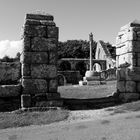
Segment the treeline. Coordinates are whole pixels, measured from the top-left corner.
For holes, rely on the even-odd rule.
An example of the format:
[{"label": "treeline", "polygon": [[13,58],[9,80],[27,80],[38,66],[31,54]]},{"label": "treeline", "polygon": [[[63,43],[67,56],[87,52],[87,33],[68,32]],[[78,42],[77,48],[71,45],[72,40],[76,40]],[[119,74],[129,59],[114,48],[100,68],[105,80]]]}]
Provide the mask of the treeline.
[{"label": "treeline", "polygon": [[2,59],[1,57],[0,62],[11,62],[20,61],[20,53],[18,52],[14,58],[10,57],[11,56],[5,55]]},{"label": "treeline", "polygon": [[[90,41],[82,40],[68,40],[64,42],[59,41],[58,44],[58,59],[65,58],[89,58],[90,53],[89,42]],[[1,59],[0,60],[2,62],[10,62],[19,61],[20,59],[20,53],[18,52],[15,58],[11,58],[8,56],[7,55],[5,56]],[[106,43],[103,41],[101,41],[103,45],[106,45],[107,46],[109,50],[113,57],[113,54],[115,58],[115,53],[114,49],[110,43]],[[97,43],[98,42],[94,41],[93,50],[92,49],[93,54],[93,58],[95,58],[95,55]]]},{"label": "treeline", "polygon": [[[89,50],[90,52],[89,45],[89,41],[79,40],[68,40],[64,42],[59,42],[58,45],[58,57],[59,59],[64,58],[89,58]],[[94,40],[93,54],[93,58],[95,58],[95,56],[96,44],[97,44]]]}]

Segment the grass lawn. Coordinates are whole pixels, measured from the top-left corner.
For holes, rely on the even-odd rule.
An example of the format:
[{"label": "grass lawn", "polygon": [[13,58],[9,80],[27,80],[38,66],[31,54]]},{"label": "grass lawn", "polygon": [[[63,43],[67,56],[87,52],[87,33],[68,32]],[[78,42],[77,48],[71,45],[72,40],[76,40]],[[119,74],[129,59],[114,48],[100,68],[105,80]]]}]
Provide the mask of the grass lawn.
[{"label": "grass lawn", "polygon": [[116,89],[116,81],[108,81],[107,84],[102,85],[98,85],[82,86],[76,85],[60,86],[58,89],[58,91],[61,95],[61,97],[66,98],[74,98],[81,99],[96,98],[106,97],[108,95],[112,94],[112,91],[113,93]]},{"label": "grass lawn", "polygon": [[[19,127],[33,125],[38,125],[47,124],[58,121],[61,121],[68,118],[69,114],[69,111],[65,110],[48,110],[50,111],[38,112],[16,112],[1,112],[0,115],[0,129],[10,128],[15,127]],[[84,86],[73,85],[69,86],[61,86],[58,88],[58,92],[60,92],[62,98],[77,98],[82,99],[95,98],[99,98],[104,97],[111,94],[111,93],[115,91],[116,81],[109,81],[111,82],[107,82],[107,84],[103,85]]]},{"label": "grass lawn", "polygon": [[49,110],[51,111],[41,112],[21,112],[23,113],[19,112],[1,112],[0,115],[0,129],[11,128],[16,127],[20,127],[32,125],[37,125],[48,124],[54,122],[61,121],[67,119],[67,118],[69,115],[69,111],[65,110]]}]

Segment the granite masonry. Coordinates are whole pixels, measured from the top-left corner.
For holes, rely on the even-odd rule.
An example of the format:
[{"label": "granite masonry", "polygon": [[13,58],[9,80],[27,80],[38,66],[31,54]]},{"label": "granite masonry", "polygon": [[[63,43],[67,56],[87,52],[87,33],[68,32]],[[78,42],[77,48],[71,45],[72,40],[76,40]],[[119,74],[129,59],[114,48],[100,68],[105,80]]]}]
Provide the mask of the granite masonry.
[{"label": "granite masonry", "polygon": [[19,62],[14,62],[10,63],[4,62],[0,62],[0,111],[8,111],[15,110],[20,108],[20,102],[21,86],[20,82],[21,72],[21,66]]},{"label": "granite masonry", "polygon": [[58,33],[58,28],[53,21],[53,16],[48,14],[27,14],[26,16],[25,23],[23,29],[23,51],[21,57],[22,69],[21,73],[22,75],[22,79],[21,77],[22,85],[21,105],[24,109],[25,108],[33,106],[46,106],[53,105],[52,100],[59,99],[60,95],[57,91],[57,86],[58,88],[57,81],[57,55]]},{"label": "granite masonry", "polygon": [[126,102],[140,99],[140,22],[136,21],[131,22],[128,24],[122,27],[121,28],[116,40],[116,56],[117,74],[117,91],[119,94],[120,99],[124,102]]}]

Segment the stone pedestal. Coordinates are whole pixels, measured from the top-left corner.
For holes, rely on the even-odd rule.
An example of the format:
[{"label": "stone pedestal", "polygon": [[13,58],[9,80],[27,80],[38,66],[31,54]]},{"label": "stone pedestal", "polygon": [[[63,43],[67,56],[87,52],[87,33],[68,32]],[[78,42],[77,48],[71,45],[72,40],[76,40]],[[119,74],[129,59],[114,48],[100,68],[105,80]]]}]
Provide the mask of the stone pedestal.
[{"label": "stone pedestal", "polygon": [[122,27],[121,28],[120,32],[118,34],[116,41],[116,53],[117,79],[117,92],[119,93],[120,97],[120,98],[123,102],[127,102],[133,100],[138,100],[140,97],[139,84],[140,86],[140,22],[136,21],[134,21]]},{"label": "stone pedestal", "polygon": [[[89,85],[100,84],[100,74],[98,72],[90,71],[86,71],[85,76],[84,78],[83,76],[83,85]],[[80,84],[81,84],[81,83],[80,82]]]},{"label": "stone pedestal", "polygon": [[94,71],[86,71],[85,76],[85,77],[89,78],[94,76]]},{"label": "stone pedestal", "polygon": [[52,15],[44,14],[39,14],[27,14],[26,16],[25,23],[23,27],[23,49],[21,57],[22,69],[22,94],[23,94],[21,99],[23,103],[22,104],[27,107],[31,104],[28,104],[24,105],[24,95],[29,95],[33,98],[36,95],[43,95],[50,99],[56,98],[60,97],[60,95],[57,91],[57,54],[58,34],[58,27],[56,27],[54,21],[53,23],[53,19],[54,19]]}]

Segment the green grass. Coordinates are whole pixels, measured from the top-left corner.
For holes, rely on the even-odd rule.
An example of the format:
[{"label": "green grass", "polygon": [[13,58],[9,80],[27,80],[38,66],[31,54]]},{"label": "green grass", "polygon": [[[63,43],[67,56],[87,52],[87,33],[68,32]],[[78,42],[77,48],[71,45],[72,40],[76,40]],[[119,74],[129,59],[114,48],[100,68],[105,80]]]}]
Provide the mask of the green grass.
[{"label": "green grass", "polygon": [[116,90],[116,81],[110,81],[108,82],[106,83],[108,84],[100,85],[80,86],[76,85],[62,86],[59,87],[58,90],[61,95],[61,97],[66,98],[73,98],[82,99],[97,98],[105,97],[111,94]]},{"label": "green grass", "polygon": [[67,119],[68,115],[69,115],[69,111],[65,110],[49,110],[51,111],[41,112],[18,112],[20,113],[16,112],[6,112],[2,113],[1,111],[0,116],[0,129],[11,128],[16,127],[20,127],[32,125],[40,125],[49,124],[53,122],[61,121]]},{"label": "green grass", "polygon": [[110,111],[112,116],[113,115],[120,113],[118,114],[123,113],[124,113],[132,111],[140,111],[140,101],[136,101],[136,102],[127,103],[122,105],[117,106],[113,108],[109,108],[105,110],[108,111]]}]

